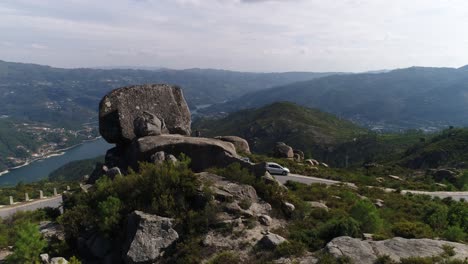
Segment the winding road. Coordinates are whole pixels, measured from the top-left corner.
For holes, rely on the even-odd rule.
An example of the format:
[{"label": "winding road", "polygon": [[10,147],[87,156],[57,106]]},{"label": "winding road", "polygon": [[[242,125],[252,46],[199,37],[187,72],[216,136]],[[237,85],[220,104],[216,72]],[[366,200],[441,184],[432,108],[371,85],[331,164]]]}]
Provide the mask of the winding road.
[{"label": "winding road", "polygon": [[15,205],[6,206],[1,208],[0,209],[0,218],[6,218],[20,211],[30,211],[37,210],[37,209],[49,207],[54,208],[60,208],[62,205],[62,197],[63,196],[59,195],[53,197],[41,199],[42,200],[36,200],[25,203],[19,203]]},{"label": "winding road", "polygon": [[[321,184],[331,185],[344,183],[339,181],[332,180],[294,174],[290,174],[287,176],[283,176],[277,175],[273,176],[280,182],[284,184],[288,181],[299,182],[299,183],[310,184],[318,183]],[[453,199],[458,201],[465,198],[465,201],[468,201],[468,192],[445,192],[441,191],[437,192],[422,191],[406,190],[402,190],[401,193],[404,194],[410,193],[415,194],[428,195],[434,197],[445,198],[450,197]],[[387,188],[383,190],[388,192],[396,190]],[[356,187],[353,183],[345,183],[346,184]]]}]

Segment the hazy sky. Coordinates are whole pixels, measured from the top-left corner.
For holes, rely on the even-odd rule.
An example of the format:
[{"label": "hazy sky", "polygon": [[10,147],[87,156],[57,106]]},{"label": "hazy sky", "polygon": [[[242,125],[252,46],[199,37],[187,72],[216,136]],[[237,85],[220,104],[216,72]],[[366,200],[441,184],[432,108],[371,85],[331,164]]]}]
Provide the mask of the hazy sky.
[{"label": "hazy sky", "polygon": [[41,63],[61,67],[88,67],[114,65],[160,66],[175,68],[216,68],[251,71],[361,71],[407,67],[412,65],[457,67],[468,64],[468,1],[464,0],[0,0],[0,60]]}]

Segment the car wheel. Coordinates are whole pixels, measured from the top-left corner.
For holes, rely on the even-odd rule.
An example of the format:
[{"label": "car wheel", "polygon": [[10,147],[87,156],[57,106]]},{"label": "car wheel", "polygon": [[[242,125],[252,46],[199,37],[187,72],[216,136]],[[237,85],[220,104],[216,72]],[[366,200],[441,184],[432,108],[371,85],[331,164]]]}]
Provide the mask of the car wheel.
[{"label": "car wheel", "polygon": [[287,171],[283,171],[282,174],[283,176],[287,176],[288,174],[288,172]]}]

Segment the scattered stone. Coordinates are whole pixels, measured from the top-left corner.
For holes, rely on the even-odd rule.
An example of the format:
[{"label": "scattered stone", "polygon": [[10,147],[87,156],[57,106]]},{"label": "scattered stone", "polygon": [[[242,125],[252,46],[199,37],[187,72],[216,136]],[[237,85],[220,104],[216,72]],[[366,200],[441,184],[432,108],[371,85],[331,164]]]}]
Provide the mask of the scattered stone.
[{"label": "scattered stone", "polygon": [[376,199],[374,205],[380,208],[382,208],[384,205],[384,201],[380,199]]},{"label": "scattered stone", "polygon": [[369,233],[363,233],[363,238],[366,240],[373,240],[373,234]]},{"label": "scattered stone", "polygon": [[70,263],[64,258],[62,257],[55,257],[50,260],[50,264],[66,264]]},{"label": "scattered stone", "polygon": [[294,153],[294,157],[296,157],[297,154],[297,160],[298,162],[302,162],[304,160],[305,156],[303,151],[294,149],[293,152]]},{"label": "scattered stone", "polygon": [[329,165],[323,162],[320,163],[320,164],[322,167],[329,168]]},{"label": "scattered stone", "polygon": [[268,215],[259,215],[258,219],[260,223],[261,224],[266,226],[270,226],[272,222],[272,218]]},{"label": "scattered stone", "polygon": [[[125,144],[129,143],[136,137],[134,127],[134,121],[139,117],[143,117],[145,112],[149,113],[158,117],[159,121],[164,120],[165,125],[169,133],[173,134],[190,135],[191,115],[189,109],[180,87],[161,84],[148,84],[142,85],[130,86],[116,89],[106,95],[101,101],[99,107],[99,123],[100,133],[106,141],[110,143]],[[154,133],[152,127],[149,132]]]},{"label": "scattered stone", "polygon": [[127,243],[125,249],[126,263],[152,263],[162,254],[164,250],[175,242],[179,237],[178,233],[172,228],[172,223],[173,219],[147,214],[139,211],[135,211],[129,216],[127,226]]},{"label": "scattered stone", "polygon": [[259,242],[259,244],[265,248],[271,249],[275,249],[276,247],[282,243],[286,242],[287,240],[281,236],[280,236],[276,234],[270,233],[268,234],[263,236],[262,238]]},{"label": "scattered stone", "polygon": [[388,175],[389,178],[400,181],[404,181],[403,180],[401,177],[393,175]]},{"label": "scattered stone", "polygon": [[291,213],[295,210],[295,206],[291,203],[287,202],[284,202],[284,207],[287,213]]},{"label": "scattered stone", "polygon": [[277,142],[275,147],[274,150],[274,156],[278,158],[288,158],[292,159],[294,156],[293,148],[289,146],[282,142]]},{"label": "scattered stone", "polygon": [[316,166],[320,165],[320,162],[316,161],[318,160],[312,159],[310,160],[313,162],[314,166]]},{"label": "scattered stone", "polygon": [[159,164],[163,163],[166,159],[165,152],[163,151],[159,151],[155,153],[156,154],[151,155],[150,160],[152,163]]},{"label": "scattered stone", "polygon": [[348,237],[339,237],[334,239],[326,245],[326,250],[335,257],[347,256],[352,259],[354,263],[373,264],[378,257],[378,256],[387,255],[395,261],[400,261],[400,258],[417,257],[428,257],[440,254],[444,252],[443,247],[444,245],[453,246],[455,254],[453,258],[462,260],[468,257],[468,245],[457,243],[438,240],[424,239],[406,239],[398,237],[386,240],[378,241],[363,241],[359,239]]},{"label": "scattered stone", "polygon": [[44,264],[48,264],[50,263],[49,260],[49,255],[46,253],[42,254],[40,254],[40,258],[42,263]]},{"label": "scattered stone", "polygon": [[323,209],[327,211],[329,210],[329,209],[326,204],[322,203],[323,202],[309,201],[308,204],[313,208],[318,208]]},{"label": "scattered stone", "polygon": [[62,226],[59,224],[55,222],[47,221],[43,221],[39,223],[39,230],[43,237],[47,239],[52,239],[54,238],[63,241],[65,240],[65,234]]},{"label": "scattered stone", "polygon": [[250,154],[250,148],[248,143],[245,139],[235,136],[219,136],[214,138],[217,139],[228,142],[232,143],[235,147],[237,152],[240,153]]},{"label": "scattered stone", "polygon": [[376,178],[377,182],[381,183],[385,181],[386,180],[382,177],[378,177]]},{"label": "scattered stone", "polygon": [[170,155],[166,155],[166,161],[172,162],[174,164],[178,162],[178,160],[174,155],[168,154]]}]

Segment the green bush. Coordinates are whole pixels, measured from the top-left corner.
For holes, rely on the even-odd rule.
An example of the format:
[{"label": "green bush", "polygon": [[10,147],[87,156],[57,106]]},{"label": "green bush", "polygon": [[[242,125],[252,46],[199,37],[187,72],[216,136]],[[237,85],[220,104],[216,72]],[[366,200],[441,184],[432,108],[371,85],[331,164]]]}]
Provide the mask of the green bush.
[{"label": "green bush", "polygon": [[374,205],[370,201],[366,199],[358,200],[355,205],[351,208],[350,213],[351,217],[352,217],[360,223],[360,227],[362,232],[371,233],[378,232],[382,226],[383,222],[379,215],[379,213]]},{"label": "green bush", "polygon": [[447,239],[449,241],[457,242],[461,242],[465,240],[466,236],[466,234],[463,229],[458,226],[449,226],[445,231],[443,234],[443,238]]},{"label": "green bush", "polygon": [[209,260],[207,264],[240,264],[241,262],[239,255],[234,252],[229,251],[225,251],[220,253],[215,256],[210,260]]},{"label": "green bush", "polygon": [[342,217],[333,219],[325,224],[325,225],[321,227],[320,231],[320,237],[327,242],[333,239],[333,238],[341,236],[360,237],[361,233],[359,226],[360,226],[358,222],[354,219],[350,217]]},{"label": "green bush", "polygon": [[396,223],[393,227],[392,230],[395,236],[397,236],[405,238],[425,238],[432,237],[432,232],[429,226],[426,225],[420,222],[413,222],[404,221]]},{"label": "green bush", "polygon": [[109,233],[113,231],[115,226],[119,223],[121,216],[119,212],[122,206],[121,202],[117,197],[109,196],[105,201],[99,202],[98,207],[99,216],[98,225],[100,230],[104,233]]},{"label": "green bush", "polygon": [[37,225],[29,223],[24,223],[16,228],[16,233],[17,239],[14,245],[13,253],[7,257],[7,263],[18,264],[35,263],[39,261],[39,256],[47,244],[40,233]]},{"label": "green bush", "polygon": [[279,257],[300,256],[304,253],[306,249],[304,244],[301,243],[293,240],[291,241],[285,242],[280,244],[275,250],[276,255]]},{"label": "green bush", "polygon": [[387,255],[382,255],[384,256],[379,256],[374,262],[374,264],[397,264],[397,262],[392,259],[392,258]]}]

